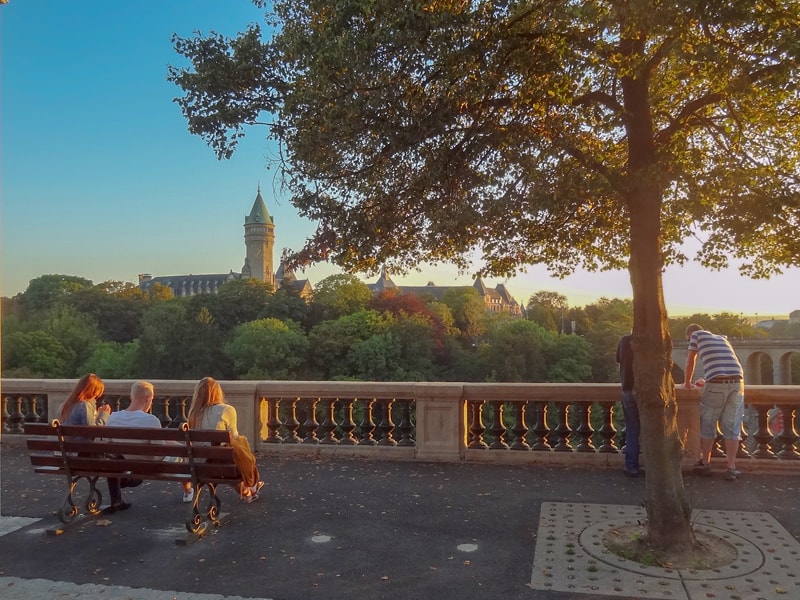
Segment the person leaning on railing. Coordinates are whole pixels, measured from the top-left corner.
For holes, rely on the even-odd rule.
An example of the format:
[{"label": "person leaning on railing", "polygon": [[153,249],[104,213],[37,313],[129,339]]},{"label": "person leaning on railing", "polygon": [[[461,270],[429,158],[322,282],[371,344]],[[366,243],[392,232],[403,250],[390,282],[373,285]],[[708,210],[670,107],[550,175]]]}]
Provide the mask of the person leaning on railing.
[{"label": "person leaning on railing", "polygon": [[196,384],[193,395],[188,417],[189,428],[196,429],[227,430],[231,435],[231,443],[234,450],[234,459],[242,476],[238,490],[243,501],[249,503],[258,499],[260,491],[264,484],[260,477],[253,453],[246,437],[238,435],[237,426],[237,414],[235,408],[225,402],[223,392],[219,383],[213,377],[205,377]]},{"label": "person leaning on railing", "polygon": [[695,465],[695,470],[698,474],[711,476],[711,457],[718,424],[724,439],[727,468],[725,479],[732,481],[737,479],[741,473],[736,469],[735,462],[744,413],[744,395],[743,370],[736,354],[726,337],[706,331],[698,324],[690,324],[686,330],[686,337],[689,342],[685,374],[684,388],[696,387],[692,382],[696,361],[698,356],[703,364],[705,380],[697,382],[702,388],[700,407],[701,419],[700,436],[701,458]]}]

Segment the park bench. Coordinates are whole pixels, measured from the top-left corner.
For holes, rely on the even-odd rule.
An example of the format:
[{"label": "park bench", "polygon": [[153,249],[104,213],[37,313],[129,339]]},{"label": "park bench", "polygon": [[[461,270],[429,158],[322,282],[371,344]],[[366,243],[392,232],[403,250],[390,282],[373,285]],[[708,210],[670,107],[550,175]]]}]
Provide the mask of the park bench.
[{"label": "park bench", "polygon": [[[27,423],[24,428],[30,459],[36,473],[59,475],[65,478],[66,496],[57,513],[62,524],[48,531],[52,535],[64,534],[66,527],[83,518],[98,516],[112,511],[112,507],[103,505],[98,483],[101,478],[114,477],[122,479],[160,480],[176,483],[191,482],[195,493],[185,524],[189,535],[187,540],[199,539],[213,527],[219,526],[223,520],[217,486],[223,484],[238,486],[241,477],[234,461],[229,432],[222,430],[192,430],[185,423],[178,428],[160,428],[97,427],[62,425],[55,419],[51,424]],[[178,539],[179,544],[186,542]]]}]

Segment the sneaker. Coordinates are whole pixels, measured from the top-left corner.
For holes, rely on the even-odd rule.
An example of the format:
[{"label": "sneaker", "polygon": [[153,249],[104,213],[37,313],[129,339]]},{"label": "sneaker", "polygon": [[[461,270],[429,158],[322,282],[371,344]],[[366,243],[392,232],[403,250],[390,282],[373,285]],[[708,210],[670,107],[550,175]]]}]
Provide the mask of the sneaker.
[{"label": "sneaker", "polygon": [[260,491],[264,485],[264,481],[258,481],[257,484],[249,488],[245,488],[245,492],[242,496],[242,501],[249,504],[258,500]]},{"label": "sneaker", "polygon": [[623,472],[627,477],[634,478],[638,477],[640,473],[639,470],[630,470],[626,468]]},{"label": "sneaker", "polygon": [[711,476],[712,474],[711,468],[710,464],[706,464],[700,459],[693,467],[695,473],[702,476]]},{"label": "sneaker", "polygon": [[189,503],[193,502],[194,498],[194,489],[190,489],[189,491],[184,491],[182,499],[183,503]]},{"label": "sneaker", "polygon": [[732,481],[737,480],[740,475],[740,471],[734,468],[727,468],[725,476],[725,480]]}]

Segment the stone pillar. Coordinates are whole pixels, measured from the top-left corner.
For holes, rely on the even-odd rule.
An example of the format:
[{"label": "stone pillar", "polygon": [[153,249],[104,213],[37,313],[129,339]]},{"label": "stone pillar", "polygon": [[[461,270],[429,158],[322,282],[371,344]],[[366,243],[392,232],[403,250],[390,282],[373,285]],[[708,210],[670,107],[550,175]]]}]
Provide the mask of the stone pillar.
[{"label": "stone pillar", "polygon": [[426,383],[415,385],[414,394],[416,401],[416,459],[421,460],[457,462],[464,458],[466,447],[466,404],[463,399],[461,385],[448,383]]},{"label": "stone pillar", "polygon": [[700,455],[700,412],[699,407],[701,390],[696,388],[688,389],[681,387],[676,387],[676,393],[678,406],[677,417],[677,424],[679,435],[683,443],[684,451],[682,462],[683,468],[690,468],[698,459]]},{"label": "stone pillar", "polygon": [[260,421],[256,398],[256,381],[227,381],[220,383],[223,389],[225,401],[237,410],[237,429],[239,434],[247,437],[254,451],[260,441],[259,433]]},{"label": "stone pillar", "polygon": [[787,379],[786,374],[790,376],[790,371],[786,372],[784,370],[783,360],[781,356],[777,359],[773,358],[773,385],[787,385],[791,383]]}]

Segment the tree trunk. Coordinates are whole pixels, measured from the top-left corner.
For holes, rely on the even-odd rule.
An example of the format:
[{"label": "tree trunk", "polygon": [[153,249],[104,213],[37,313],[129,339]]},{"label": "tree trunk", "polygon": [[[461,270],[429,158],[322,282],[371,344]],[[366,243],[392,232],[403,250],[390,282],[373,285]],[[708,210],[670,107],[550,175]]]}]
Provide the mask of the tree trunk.
[{"label": "tree trunk", "polygon": [[690,520],[691,510],[684,491],[681,470],[683,447],[677,426],[677,404],[672,376],[671,343],[662,285],[663,258],[660,243],[660,191],[653,189],[639,189],[637,194],[639,201],[632,203],[631,226],[631,252],[629,269],[632,283],[634,314],[633,339],[635,389],[641,424],[641,444],[646,472],[646,507],[648,518],[648,539],[653,545],[662,549],[692,546],[695,542]]},{"label": "tree trunk", "polygon": [[[629,270],[633,293],[634,321],[632,342],[636,399],[640,415],[640,443],[647,472],[645,505],[648,518],[648,537],[651,544],[660,549],[677,549],[692,546],[695,542],[690,520],[691,510],[685,494],[681,472],[682,444],[677,426],[677,403],[672,375],[671,344],[662,285],[663,255],[661,229],[661,215],[663,192],[663,165],[659,165],[649,102],[647,77],[639,78],[623,78],[622,83],[625,108],[627,113],[628,159],[626,198],[630,216],[630,253]],[[639,38],[621,42],[621,48],[633,56],[642,50]]]}]

